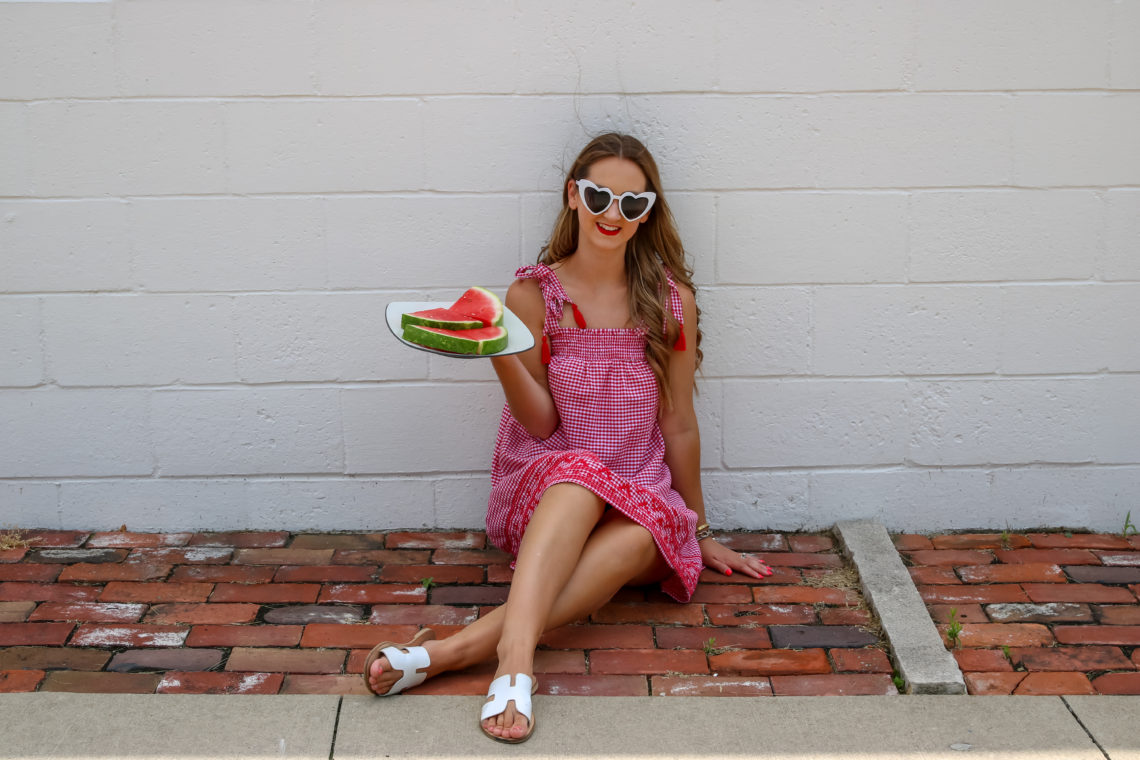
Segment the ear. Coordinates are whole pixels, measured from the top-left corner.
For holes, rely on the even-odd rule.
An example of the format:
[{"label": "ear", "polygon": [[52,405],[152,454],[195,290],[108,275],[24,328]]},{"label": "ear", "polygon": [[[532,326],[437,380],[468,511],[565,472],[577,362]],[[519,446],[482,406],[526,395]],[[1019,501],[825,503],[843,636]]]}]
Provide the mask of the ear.
[{"label": "ear", "polygon": [[578,188],[576,182],[572,179],[567,180],[567,187],[568,207],[572,210],[577,210],[578,200]]}]

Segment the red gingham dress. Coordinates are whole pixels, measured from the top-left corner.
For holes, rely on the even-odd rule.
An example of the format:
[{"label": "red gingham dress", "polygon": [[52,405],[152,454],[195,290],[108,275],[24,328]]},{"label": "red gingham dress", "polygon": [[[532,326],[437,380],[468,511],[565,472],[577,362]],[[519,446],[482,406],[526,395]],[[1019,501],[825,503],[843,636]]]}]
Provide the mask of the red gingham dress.
[{"label": "red gingham dress", "polygon": [[[671,486],[671,475],[664,460],[665,446],[657,415],[659,393],[654,375],[645,357],[644,328],[587,329],[561,326],[565,303],[572,303],[554,272],[544,264],[519,268],[516,278],[538,280],[545,302],[544,333],[549,342],[548,384],[560,418],[559,428],[545,441],[530,435],[504,405],[493,458],[487,524],[488,537],[497,547],[517,555],[524,530],[542,494],[552,485],[566,481],[586,487],[623,514],[649,530],[673,574],[662,582],[662,590],[681,602],[690,600],[703,565],[695,535],[696,515]],[[682,305],[677,287],[669,276],[671,310],[679,323],[682,319]],[[585,324],[574,306],[579,325]]]}]

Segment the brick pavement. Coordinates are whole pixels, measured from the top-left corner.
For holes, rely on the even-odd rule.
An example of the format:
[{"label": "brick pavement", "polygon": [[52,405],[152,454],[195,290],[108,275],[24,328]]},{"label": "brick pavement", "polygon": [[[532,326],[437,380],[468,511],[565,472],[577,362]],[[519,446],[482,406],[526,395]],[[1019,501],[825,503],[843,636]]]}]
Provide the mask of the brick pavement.
[{"label": "brick pavement", "polygon": [[[507,556],[489,547],[482,532],[403,532],[335,534],[264,532],[147,534],[127,532],[23,531],[29,546],[0,552],[0,692],[40,691],[162,693],[366,693],[359,677],[368,648],[381,639],[404,640],[425,624],[445,637],[505,599],[511,574]],[[653,589],[626,589],[588,620],[546,634],[536,661],[541,693],[623,695],[824,695],[896,693],[885,648],[831,537],[825,534],[736,533],[723,538],[738,550],[760,552],[776,572],[761,582],[706,572],[691,604],[679,605]],[[426,681],[415,694],[483,694],[495,666],[490,664]]]},{"label": "brick pavement", "polygon": [[[962,670],[970,694],[1140,694],[1140,536],[1070,533],[1007,534],[901,535],[894,539],[933,618]],[[953,641],[949,634],[952,613],[961,629]]]}]

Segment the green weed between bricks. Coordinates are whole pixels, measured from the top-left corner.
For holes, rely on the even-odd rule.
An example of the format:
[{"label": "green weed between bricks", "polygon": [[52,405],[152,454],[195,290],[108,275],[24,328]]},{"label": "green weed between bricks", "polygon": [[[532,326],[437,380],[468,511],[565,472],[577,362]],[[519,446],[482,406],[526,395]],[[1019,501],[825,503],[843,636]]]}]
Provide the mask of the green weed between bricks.
[{"label": "green weed between bricks", "polygon": [[954,648],[960,647],[960,637],[962,630],[962,624],[957,620],[958,612],[956,607],[950,609],[949,616],[948,627],[946,632],[948,639]]}]

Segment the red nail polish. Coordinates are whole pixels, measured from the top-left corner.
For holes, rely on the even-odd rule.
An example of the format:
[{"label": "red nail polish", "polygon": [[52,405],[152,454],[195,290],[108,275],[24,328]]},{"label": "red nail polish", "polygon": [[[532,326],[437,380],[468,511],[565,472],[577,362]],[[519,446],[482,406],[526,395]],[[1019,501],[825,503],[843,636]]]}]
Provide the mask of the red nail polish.
[{"label": "red nail polish", "polygon": [[725,570],[725,574],[726,576],[730,576],[734,573],[733,572],[731,568],[729,568]]}]

